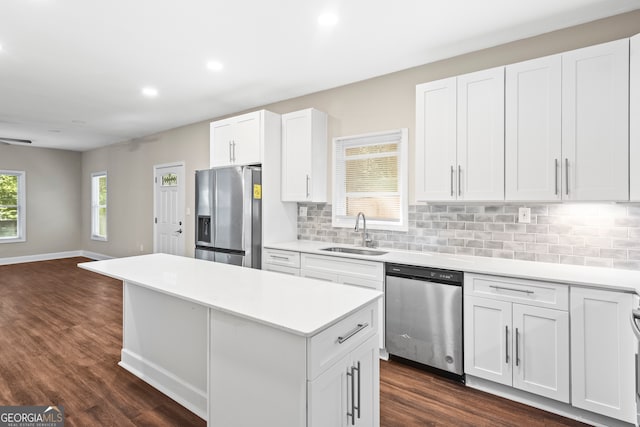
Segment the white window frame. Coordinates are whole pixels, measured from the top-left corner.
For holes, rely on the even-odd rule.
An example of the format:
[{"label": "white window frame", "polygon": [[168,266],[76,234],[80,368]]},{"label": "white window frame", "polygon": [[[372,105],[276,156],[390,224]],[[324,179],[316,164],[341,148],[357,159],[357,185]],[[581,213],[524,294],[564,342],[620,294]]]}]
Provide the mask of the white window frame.
[{"label": "white window frame", "polygon": [[0,243],[9,243],[26,242],[26,171],[0,170],[0,175],[13,175],[18,177],[18,183],[17,206],[18,212],[17,237],[5,238],[0,238]]},{"label": "white window frame", "polygon": [[[106,171],[91,173],[91,240],[108,241],[108,191],[109,186],[108,181],[108,176]],[[107,190],[106,201],[105,206],[99,205],[99,194],[98,179],[104,176],[107,183]],[[97,231],[99,227],[99,209],[102,207],[106,208],[106,212],[107,222],[105,234],[104,236],[99,235]]]},{"label": "white window frame", "polygon": [[340,170],[344,171],[345,166],[337,164],[337,153],[339,148],[344,151],[345,147],[363,145],[363,143],[380,143],[393,140],[399,141],[398,153],[399,161],[399,168],[398,173],[400,200],[400,217],[398,221],[386,221],[367,219],[367,228],[372,229],[394,231],[408,231],[408,128],[403,128],[388,131],[333,138],[333,150],[332,154],[333,174],[334,179],[333,190],[332,227],[354,228],[356,216],[346,216],[344,212],[338,212],[340,206],[346,206],[346,196],[343,182],[338,178],[344,174],[339,173]]}]

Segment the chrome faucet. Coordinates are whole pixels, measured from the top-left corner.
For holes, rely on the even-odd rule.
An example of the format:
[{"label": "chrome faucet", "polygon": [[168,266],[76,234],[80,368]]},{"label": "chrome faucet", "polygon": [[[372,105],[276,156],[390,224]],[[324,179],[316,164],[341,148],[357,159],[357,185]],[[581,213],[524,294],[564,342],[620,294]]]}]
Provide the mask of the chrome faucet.
[{"label": "chrome faucet", "polygon": [[366,220],[365,215],[363,212],[359,212],[357,215],[355,224],[354,231],[359,231],[359,223],[360,217],[362,217],[363,225],[362,245],[360,246],[365,247],[369,247],[371,240],[368,236],[366,226]]}]

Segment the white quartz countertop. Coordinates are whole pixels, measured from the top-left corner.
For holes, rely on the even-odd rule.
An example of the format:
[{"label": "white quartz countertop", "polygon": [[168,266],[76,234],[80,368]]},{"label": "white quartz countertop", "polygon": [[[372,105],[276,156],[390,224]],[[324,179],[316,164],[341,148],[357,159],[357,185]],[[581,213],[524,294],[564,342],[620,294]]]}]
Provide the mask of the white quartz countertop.
[{"label": "white quartz countertop", "polygon": [[573,285],[602,288],[628,292],[634,292],[640,295],[640,272],[606,268],[568,265],[494,258],[394,250],[383,248],[375,248],[387,254],[370,256],[330,252],[321,250],[328,247],[354,247],[351,246],[321,242],[299,240],[265,245],[268,248],[284,250],[374,261],[456,270],[465,272],[505,276],[526,279],[549,281]]},{"label": "white quartz countertop", "polygon": [[80,268],[125,281],[173,296],[304,336],[311,336],[379,298],[383,293],[370,289],[333,283],[195,259],[164,254],[153,254],[77,264]]}]

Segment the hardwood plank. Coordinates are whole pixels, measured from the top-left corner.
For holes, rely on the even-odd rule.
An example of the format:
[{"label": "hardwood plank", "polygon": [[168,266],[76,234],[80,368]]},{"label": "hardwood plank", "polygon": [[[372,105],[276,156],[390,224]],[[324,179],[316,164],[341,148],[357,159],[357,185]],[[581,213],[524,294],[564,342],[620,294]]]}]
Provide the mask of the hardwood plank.
[{"label": "hardwood plank", "polygon": [[[89,260],[82,257],[58,260],[0,266],[0,405],[61,405],[65,407],[66,426],[205,426],[206,422],[141,380],[118,366],[122,341],[122,282],[76,268],[76,263]],[[381,427],[433,426],[579,426],[583,424],[472,389],[413,367],[394,362],[381,362]]]}]

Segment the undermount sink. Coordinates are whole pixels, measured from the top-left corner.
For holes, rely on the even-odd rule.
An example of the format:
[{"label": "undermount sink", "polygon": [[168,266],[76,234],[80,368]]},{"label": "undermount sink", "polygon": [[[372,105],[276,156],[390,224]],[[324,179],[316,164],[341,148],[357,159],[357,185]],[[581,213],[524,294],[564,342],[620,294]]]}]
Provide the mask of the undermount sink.
[{"label": "undermount sink", "polygon": [[338,247],[330,247],[326,248],[323,248],[320,250],[324,251],[344,253],[371,256],[375,256],[387,254],[387,252],[369,249],[362,248],[362,249],[358,248]]}]

